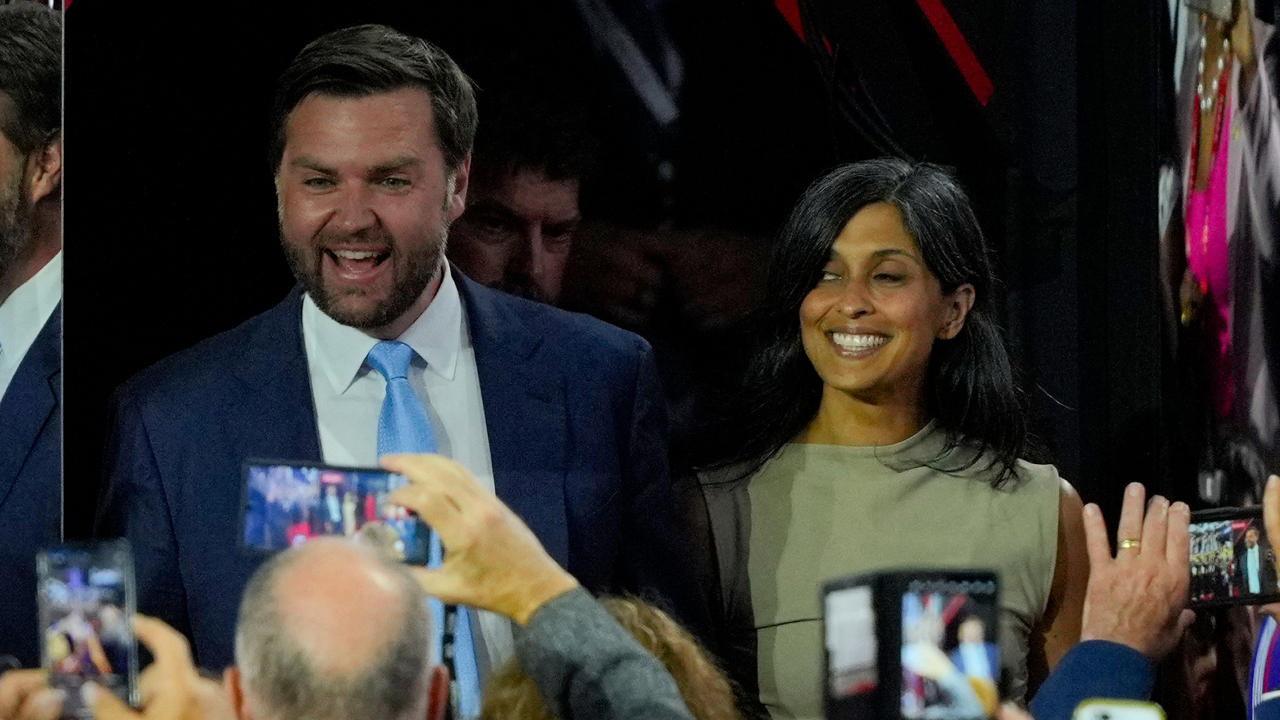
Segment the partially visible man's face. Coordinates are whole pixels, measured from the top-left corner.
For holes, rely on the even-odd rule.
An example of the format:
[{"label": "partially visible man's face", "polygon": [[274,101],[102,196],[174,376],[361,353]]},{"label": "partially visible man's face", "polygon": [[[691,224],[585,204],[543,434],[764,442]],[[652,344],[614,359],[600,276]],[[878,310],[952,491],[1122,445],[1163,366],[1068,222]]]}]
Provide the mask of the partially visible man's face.
[{"label": "partially visible man's face", "polygon": [[[26,159],[0,130],[0,279],[6,277],[13,264],[29,243],[31,238],[30,215],[30,200],[25,189],[24,174]],[[0,122],[6,111],[10,111],[8,98],[0,91]]]},{"label": "partially visible man's face", "polygon": [[573,234],[580,220],[578,200],[579,180],[552,180],[539,170],[522,169],[506,176],[494,186],[473,185],[465,212],[452,227],[449,257],[464,273],[484,285],[549,304],[555,304],[559,298],[564,270]]},{"label": "partially visible man's face", "polygon": [[[312,93],[287,118],[284,154],[276,176],[282,243],[294,274],[321,310],[342,324],[370,331],[382,328],[414,311],[425,309],[424,292],[441,267],[448,226],[462,211],[465,190],[455,191],[455,177],[446,166],[435,137],[430,96],[416,87],[351,99]],[[458,183],[465,184],[465,168]]]},{"label": "partially visible man's face", "polygon": [[1257,545],[1259,536],[1258,532],[1254,529],[1249,529],[1246,533],[1245,539],[1247,548],[1252,548]]}]

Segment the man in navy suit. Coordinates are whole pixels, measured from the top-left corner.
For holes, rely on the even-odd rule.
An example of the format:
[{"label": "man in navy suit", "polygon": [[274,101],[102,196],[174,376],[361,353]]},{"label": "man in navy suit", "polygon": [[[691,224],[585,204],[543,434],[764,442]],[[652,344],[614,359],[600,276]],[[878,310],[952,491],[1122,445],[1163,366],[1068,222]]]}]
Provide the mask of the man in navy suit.
[{"label": "man in navy suit", "polygon": [[0,7],[0,656],[9,655],[28,667],[39,663],[39,634],[36,616],[35,555],[40,548],[59,542],[61,534],[61,167],[61,20],[58,14],[34,2]]},{"label": "man in navy suit", "polygon": [[[191,637],[199,663],[215,669],[231,663],[237,600],[259,561],[240,550],[241,464],[250,457],[362,466],[376,465],[379,417],[388,382],[363,358],[379,341],[397,339],[414,350],[407,378],[430,419],[441,452],[462,463],[522,517],[553,556],[591,590],[638,593],[665,603],[695,627],[706,612],[686,581],[673,522],[665,444],[665,415],[649,347],[638,337],[586,317],[515,298],[478,285],[451,268],[444,258],[446,228],[464,210],[476,116],[472,86],[450,58],[432,45],[378,25],[331,32],[307,46],[284,73],[276,91],[273,148],[282,245],[300,286],[277,307],[153,366],[123,385],[115,394],[99,535],[126,535],[134,544],[140,610],[165,620]],[[511,654],[510,625],[481,613],[472,624],[481,671]]]}]

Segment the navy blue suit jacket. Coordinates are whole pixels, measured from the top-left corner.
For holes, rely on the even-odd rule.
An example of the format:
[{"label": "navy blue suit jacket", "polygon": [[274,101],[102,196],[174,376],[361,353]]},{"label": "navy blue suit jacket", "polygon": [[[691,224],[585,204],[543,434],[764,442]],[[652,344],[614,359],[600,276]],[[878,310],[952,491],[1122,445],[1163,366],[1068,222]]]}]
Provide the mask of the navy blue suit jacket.
[{"label": "navy blue suit jacket", "polygon": [[[593,592],[630,592],[667,601],[676,614],[697,629],[705,622],[705,611],[687,579],[673,517],[665,442],[665,411],[649,347],[641,338],[596,320],[516,298],[481,286],[455,272],[467,315],[480,381],[497,495],[524,519],[552,556]],[[128,536],[135,552],[140,611],[162,618],[190,636],[199,663],[217,669],[232,662],[234,627],[240,595],[258,562],[239,549],[241,462],[253,456],[315,462],[321,459],[315,410],[301,330],[301,293],[296,289],[278,306],[233,329],[164,360],[128,381],[113,396],[104,493],[98,519],[99,537]]]},{"label": "navy blue suit jacket", "polygon": [[0,403],[0,653],[15,656],[24,667],[35,667],[40,663],[36,597],[35,557],[38,550],[60,541],[62,509],[61,456],[62,424],[61,358],[62,317],[60,302],[21,362]]}]

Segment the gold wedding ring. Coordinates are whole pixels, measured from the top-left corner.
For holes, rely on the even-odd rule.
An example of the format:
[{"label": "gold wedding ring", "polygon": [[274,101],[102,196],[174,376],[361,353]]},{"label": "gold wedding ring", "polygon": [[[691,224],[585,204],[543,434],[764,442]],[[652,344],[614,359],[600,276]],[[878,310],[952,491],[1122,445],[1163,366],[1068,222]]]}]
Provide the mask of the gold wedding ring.
[{"label": "gold wedding ring", "polygon": [[1119,542],[1119,549],[1135,549],[1139,548],[1141,543],[1139,539],[1124,539]]}]

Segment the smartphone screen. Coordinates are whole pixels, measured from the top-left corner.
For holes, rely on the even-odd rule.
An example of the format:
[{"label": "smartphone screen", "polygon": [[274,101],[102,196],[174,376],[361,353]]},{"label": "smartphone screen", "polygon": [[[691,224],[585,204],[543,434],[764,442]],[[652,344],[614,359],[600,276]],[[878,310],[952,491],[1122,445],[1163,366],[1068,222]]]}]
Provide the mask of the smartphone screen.
[{"label": "smartphone screen", "polygon": [[58,546],[42,552],[37,557],[40,626],[43,632],[42,662],[49,675],[51,687],[65,691],[64,716],[89,719],[93,713],[81,703],[80,686],[91,680],[132,704],[136,704],[137,657],[132,620],[135,610],[133,562],[127,542],[122,540],[95,544]]},{"label": "smartphone screen", "polygon": [[1263,604],[1280,601],[1280,584],[1277,577],[1275,552],[1265,531],[1260,508],[1223,508],[1192,513],[1190,529],[1190,554],[1191,566],[1190,595],[1192,607],[1217,606],[1239,604]]},{"label": "smartphone screen", "polygon": [[346,537],[371,548],[386,557],[415,564],[428,564],[431,531],[419,518],[388,501],[389,494],[408,483],[404,477],[378,468],[354,468],[309,464],[251,461],[245,465],[245,508],[242,537],[246,547],[260,551],[278,551],[298,545],[314,537],[329,536]]},{"label": "smartphone screen", "polygon": [[991,717],[997,708],[1001,662],[998,641],[998,597],[996,581],[940,579],[921,579],[911,581],[902,597],[902,717],[910,719],[966,720]]}]

